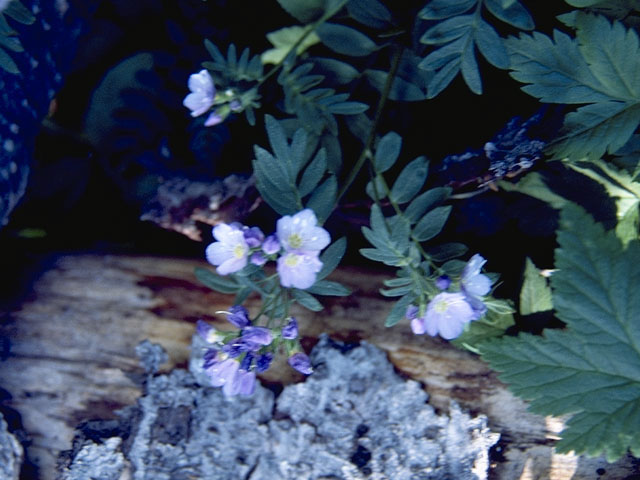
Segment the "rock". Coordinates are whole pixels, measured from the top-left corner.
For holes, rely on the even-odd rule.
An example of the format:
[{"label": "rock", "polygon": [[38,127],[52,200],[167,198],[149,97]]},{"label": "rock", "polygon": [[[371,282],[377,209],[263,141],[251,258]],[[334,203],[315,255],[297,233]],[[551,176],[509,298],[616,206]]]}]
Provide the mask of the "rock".
[{"label": "rock", "polygon": [[1,413],[0,414],[0,478],[6,480],[17,480],[20,475],[20,471],[23,459],[23,448],[16,438],[7,430],[7,425]]},{"label": "rock", "polygon": [[[427,402],[427,395],[416,381],[405,380],[395,373],[383,351],[365,342],[357,346],[334,342],[324,335],[310,356],[316,372],[303,383],[287,386],[276,399],[271,391],[259,385],[252,396],[225,398],[220,389],[199,386],[193,373],[176,369],[169,374],[151,377],[137,407],[121,411],[122,424],[130,425],[126,440],[114,436],[101,440],[83,441],[71,455],[71,461],[61,474],[64,480],[79,480],[102,470],[103,475],[95,478],[118,479],[130,471],[134,480],[184,480],[195,478],[238,479],[363,479],[367,478],[420,479],[487,479],[489,449],[500,437],[488,430],[485,417],[471,418],[453,404],[450,416],[437,414]],[[199,369],[198,362],[192,359],[191,368]]]}]

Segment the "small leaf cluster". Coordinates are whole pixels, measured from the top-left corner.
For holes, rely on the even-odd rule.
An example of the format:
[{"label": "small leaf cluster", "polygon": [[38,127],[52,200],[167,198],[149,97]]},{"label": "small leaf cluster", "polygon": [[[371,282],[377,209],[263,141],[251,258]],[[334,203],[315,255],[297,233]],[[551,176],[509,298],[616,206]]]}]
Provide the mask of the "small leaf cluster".
[{"label": "small leaf cluster", "polygon": [[475,51],[476,47],[486,60],[495,67],[502,69],[508,68],[510,63],[505,41],[496,31],[493,26],[482,18],[482,9],[483,5],[496,18],[518,29],[531,30],[535,27],[533,19],[524,6],[517,0],[506,2],[499,0],[430,0],[419,13],[420,18],[429,22],[429,26],[420,39],[421,43],[437,47],[420,62],[419,67],[433,73],[428,85],[428,98],[433,98],[443,91],[460,72],[471,91],[477,94],[482,94],[482,82]]},{"label": "small leaf cluster", "polygon": [[8,72],[16,75],[21,72],[15,62],[11,57],[8,52],[22,52],[24,50],[17,33],[11,26],[6,17],[8,17],[17,22],[26,25],[32,24],[35,20],[34,15],[18,0],[10,0],[4,9],[0,11],[0,68]]},{"label": "small leaf cluster", "polygon": [[282,215],[291,214],[304,208],[312,208],[321,223],[327,218],[335,206],[337,191],[337,181],[335,175],[329,172],[326,151],[322,146],[314,153],[314,144],[308,142],[309,136],[303,128],[296,129],[290,144],[282,125],[273,117],[265,115],[265,123],[272,153],[259,146],[253,146],[256,158],[252,163],[257,187],[264,200],[277,212]]}]

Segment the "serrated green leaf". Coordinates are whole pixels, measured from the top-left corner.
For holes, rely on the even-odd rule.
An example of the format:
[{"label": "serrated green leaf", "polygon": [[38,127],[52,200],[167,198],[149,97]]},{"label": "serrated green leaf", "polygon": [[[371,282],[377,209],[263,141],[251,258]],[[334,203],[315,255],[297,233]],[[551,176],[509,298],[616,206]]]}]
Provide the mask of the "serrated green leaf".
[{"label": "serrated green leaf", "polygon": [[399,156],[402,145],[402,137],[395,132],[389,132],[380,139],[377,145],[375,154],[373,159],[373,163],[376,173],[382,173],[390,169],[395,163]]},{"label": "serrated green leaf", "polygon": [[438,20],[462,14],[466,12],[477,4],[477,0],[432,0],[421,10],[418,15],[421,19],[428,20]]},{"label": "serrated green leaf", "polygon": [[484,4],[487,8],[494,16],[502,21],[522,30],[532,30],[535,25],[531,15],[521,3],[515,0],[508,2],[511,4],[505,5],[505,0],[485,0]]},{"label": "serrated green leaf", "polygon": [[315,191],[311,196],[306,204],[306,208],[310,208],[315,212],[320,224],[324,223],[333,210],[336,201],[337,189],[337,181],[334,175],[330,175]]},{"label": "serrated green leaf", "polygon": [[340,54],[352,56],[366,56],[371,54],[377,50],[378,46],[367,36],[355,29],[344,25],[329,23],[324,23],[315,30],[322,42],[330,49]]},{"label": "serrated green leaf", "polygon": [[437,187],[426,191],[421,194],[413,200],[411,202],[405,210],[403,215],[412,223],[417,222],[427,211],[445,201],[449,196],[451,192],[451,187]]},{"label": "serrated green leaf", "polygon": [[391,189],[390,198],[399,204],[408,202],[413,199],[418,192],[422,189],[426,180],[428,172],[428,161],[422,156],[415,159],[405,166],[398,176]]},{"label": "serrated green leaf", "polygon": [[637,321],[640,315],[640,242],[631,240],[625,249],[612,231],[607,232],[579,207],[568,203],[561,214],[555,265],[558,270],[552,277],[553,301],[557,317],[567,324],[566,330],[546,330],[543,338],[522,333],[518,338],[506,338],[481,345],[482,354],[514,393],[531,401],[531,411],[545,415],[572,415],[556,447],[559,452],[574,451],[578,454],[598,455],[605,453],[610,462],[626,453],[629,447],[635,454],[640,453],[640,327]]},{"label": "serrated green leaf", "polygon": [[452,206],[440,206],[430,211],[418,222],[413,231],[413,236],[416,240],[421,242],[429,240],[436,236],[443,228],[450,214]]},{"label": "serrated green leaf", "polygon": [[342,259],[346,250],[347,242],[346,238],[342,237],[326,248],[319,258],[323,265],[316,277],[318,281],[325,278],[335,270]]},{"label": "serrated green leaf", "polygon": [[318,295],[329,296],[347,296],[351,294],[351,290],[345,286],[337,282],[324,280],[316,282],[311,288],[307,289],[307,292]]},{"label": "serrated green leaf", "polygon": [[488,340],[501,337],[509,327],[515,325],[515,321],[512,313],[498,313],[489,311],[477,321],[468,322],[462,334],[451,342],[457,347],[467,349],[477,354],[480,345]]},{"label": "serrated green leaf", "polygon": [[309,310],[316,312],[323,310],[323,305],[313,296],[305,291],[297,289],[293,289],[292,294],[293,298],[301,305]]},{"label": "serrated green leaf", "polygon": [[540,273],[540,272],[529,258],[527,257],[524,274],[524,280],[520,295],[520,302],[519,309],[521,315],[527,315],[539,312],[547,311],[553,309],[551,289],[546,280]]},{"label": "serrated green leaf", "polygon": [[397,302],[395,303],[385,321],[385,327],[392,327],[405,317],[407,308],[415,298],[415,294],[409,293],[403,297]]},{"label": "serrated green leaf", "polygon": [[547,186],[539,172],[530,172],[520,179],[517,184],[504,181],[499,182],[500,188],[509,191],[516,191],[523,194],[528,195],[548,203],[554,208],[559,209],[563,208],[569,200],[555,193]]},{"label": "serrated green leaf", "polygon": [[638,240],[639,236],[640,222],[640,212],[639,205],[637,202],[636,205],[628,210],[624,217],[618,221],[615,229],[616,235],[623,245],[625,246],[632,240]]},{"label": "serrated green leaf", "polygon": [[196,278],[203,284],[209,288],[216,291],[227,294],[235,293],[242,288],[232,277],[223,277],[214,273],[207,269],[199,267],[196,267],[194,271]]},{"label": "serrated green leaf", "polygon": [[298,41],[305,35],[306,36],[296,49],[296,54],[299,55],[312,46],[320,42],[319,37],[313,32],[306,34],[309,27],[297,26],[285,27],[267,34],[267,38],[275,48],[267,50],[261,54],[261,59],[263,64],[276,64],[284,60],[284,58]]},{"label": "serrated green leaf", "polygon": [[508,40],[508,47],[510,51],[514,78],[529,84],[522,89],[546,102],[589,104],[568,115],[560,138],[551,145],[555,156],[577,159],[585,156],[590,159],[600,158],[605,152],[613,153],[626,143],[640,122],[640,79],[636,72],[640,69],[640,51],[638,37],[634,30],[625,28],[620,22],[610,23],[605,17],[589,15],[578,11],[576,15],[577,39],[572,39],[556,31],[553,42],[547,37],[540,34]]}]

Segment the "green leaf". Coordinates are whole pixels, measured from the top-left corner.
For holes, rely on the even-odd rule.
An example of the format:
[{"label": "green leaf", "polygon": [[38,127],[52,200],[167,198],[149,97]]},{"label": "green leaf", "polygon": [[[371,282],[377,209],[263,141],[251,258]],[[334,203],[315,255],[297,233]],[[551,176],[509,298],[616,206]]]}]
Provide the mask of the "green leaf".
[{"label": "green leaf", "polygon": [[436,24],[425,32],[420,39],[421,43],[432,45],[438,45],[445,44],[464,36],[468,35],[473,26],[475,19],[475,15],[462,15],[453,17]]},{"label": "green leaf", "polygon": [[361,102],[349,101],[339,102],[327,105],[327,110],[333,114],[352,115],[362,113],[368,109],[368,105]]},{"label": "green leaf", "polygon": [[389,289],[380,289],[380,294],[387,297],[395,297],[402,296],[407,294],[413,290],[413,285],[405,285],[403,286],[397,287]]},{"label": "green leaf", "polygon": [[342,259],[346,250],[347,242],[346,238],[344,237],[337,240],[324,250],[324,251],[320,256],[320,261],[324,264],[316,277],[318,281],[324,279],[336,269]]},{"label": "green leaf", "polygon": [[513,0],[509,2],[509,5],[505,5],[505,0],[485,0],[485,5],[487,8],[494,16],[502,21],[522,30],[532,30],[535,25],[533,20],[526,8],[522,6],[520,2]]},{"label": "green leaf", "polygon": [[297,289],[292,289],[292,295],[295,300],[301,305],[306,308],[312,311],[317,312],[323,310],[323,305],[314,297],[310,294],[305,291]]},{"label": "green leaf", "polygon": [[[426,99],[426,94],[423,90],[420,85],[417,85],[396,75],[393,80],[390,88],[388,98],[395,101],[421,101]],[[386,81],[389,73],[381,70],[365,70],[365,74],[370,84],[378,90],[382,92],[386,83]]]},{"label": "green leaf", "polygon": [[375,155],[373,159],[374,168],[377,174],[382,173],[390,169],[395,163],[399,156],[402,144],[402,140],[401,136],[394,132],[389,132],[380,139],[377,145]]},{"label": "green leaf", "polygon": [[516,324],[512,313],[499,313],[488,311],[482,318],[476,321],[469,322],[462,334],[451,342],[457,347],[467,349],[478,354],[478,347],[483,343],[491,339],[502,337],[507,329]]},{"label": "green leaf", "polygon": [[636,73],[640,67],[640,51],[638,37],[634,30],[625,28],[620,22],[610,23],[605,17],[589,15],[578,11],[576,15],[577,39],[571,39],[564,34],[555,31],[553,40],[539,33],[508,40],[507,44],[510,51],[514,78],[528,84],[523,90],[545,102],[589,104],[568,115],[560,138],[551,146],[556,157],[568,157],[574,159],[585,157],[592,159],[600,158],[605,152],[613,153],[627,142],[640,122],[640,77]]},{"label": "green leaf", "polygon": [[287,183],[291,183],[297,174],[294,170],[290,154],[289,146],[284,131],[277,120],[270,115],[265,115],[265,125],[270,145],[271,145],[275,158],[276,162],[284,166],[284,169],[280,168],[282,172],[288,175],[286,179]]},{"label": "green leaf", "polygon": [[428,20],[438,20],[462,14],[466,12],[477,4],[477,0],[431,0],[427,4],[418,14],[421,19]]},{"label": "green leaf", "polygon": [[325,0],[278,0],[278,2],[284,10],[285,10],[292,16],[302,23],[309,23],[319,18],[323,15],[325,6]]},{"label": "green leaf", "polygon": [[324,223],[333,210],[336,201],[337,189],[337,181],[334,175],[330,175],[315,191],[311,196],[306,204],[306,208],[310,208],[315,212],[320,224]]},{"label": "green leaf", "polygon": [[35,17],[29,9],[23,5],[20,1],[16,0],[10,0],[3,11],[0,13],[5,14],[20,23],[27,25],[33,24],[35,21]]},{"label": "green leaf", "polygon": [[527,315],[539,312],[547,311],[553,309],[551,289],[548,284],[546,278],[541,275],[540,272],[529,258],[527,258],[524,274],[524,280],[520,295],[520,304],[519,309],[521,315]]},{"label": "green leaf", "polygon": [[493,65],[498,68],[505,69],[509,67],[510,62],[507,50],[501,38],[492,26],[483,21],[479,21],[477,30],[475,36],[476,45],[484,57]]},{"label": "green leaf", "polygon": [[196,278],[204,285],[216,291],[227,294],[235,293],[241,289],[241,286],[231,277],[223,277],[214,273],[207,269],[199,267],[196,267],[194,271]]},{"label": "green leaf", "polygon": [[[266,51],[262,53],[261,58],[263,64],[276,64],[282,61],[286,55],[290,52],[291,48],[306,34],[309,27],[297,26],[285,27],[267,34],[267,38],[275,48]],[[302,42],[296,49],[296,54],[300,55],[311,46],[320,42],[319,37],[313,32],[306,36]]]},{"label": "green leaf", "polygon": [[631,241],[624,249],[613,231],[607,232],[579,207],[569,203],[561,214],[555,265],[558,270],[552,277],[553,301],[557,317],[567,324],[566,330],[545,330],[544,337],[522,334],[516,338],[506,338],[481,345],[482,356],[501,373],[500,377],[515,394],[531,401],[531,410],[542,415],[572,414],[556,448],[561,453],[572,451],[593,456],[605,453],[610,462],[627,453],[629,447],[634,455],[640,455],[640,305],[640,241]]},{"label": "green leaf", "polygon": [[437,262],[444,262],[451,259],[459,257],[465,254],[469,250],[464,244],[455,242],[451,242],[432,247],[427,250],[427,252],[431,259]]},{"label": "green leaf", "polygon": [[369,27],[380,29],[387,27],[391,24],[392,17],[391,14],[385,5],[378,0],[349,0],[347,4],[347,9],[351,17],[352,17],[359,22]]},{"label": "green leaf", "polygon": [[307,289],[308,292],[318,295],[329,296],[347,296],[351,294],[351,290],[345,286],[337,282],[324,280],[316,282],[311,288]]},{"label": "green leaf", "polygon": [[304,197],[313,191],[317,186],[327,170],[327,164],[325,150],[321,148],[305,170],[303,174],[298,188],[299,190],[300,196]]},{"label": "green leaf", "polygon": [[409,293],[403,297],[397,302],[395,303],[385,321],[385,327],[392,327],[405,317],[406,311],[408,307],[415,298],[415,294]]},{"label": "green leaf", "polygon": [[314,63],[318,66],[322,73],[331,84],[347,84],[356,78],[360,74],[357,69],[356,69],[347,63],[330,58],[316,58],[318,57],[312,59]]},{"label": "green leaf", "polygon": [[428,161],[422,156],[415,159],[405,166],[394,183],[390,195],[391,199],[400,204],[408,202],[413,199],[423,186],[428,174]]},{"label": "green leaf", "polygon": [[429,240],[436,236],[443,228],[449,216],[452,206],[440,206],[430,211],[418,222],[413,231],[413,236],[416,240],[421,242]]},{"label": "green leaf", "polygon": [[20,72],[16,64],[12,58],[0,47],[0,67],[4,70],[10,73],[15,74],[19,74]]},{"label": "green leaf", "polygon": [[368,37],[362,33],[350,27],[338,24],[330,23],[324,23],[317,28],[316,32],[324,44],[332,50],[340,54],[352,56],[366,56],[371,54],[377,50],[378,46]]},{"label": "green leaf", "polygon": [[[382,175],[377,175],[373,180],[368,182],[365,188],[367,194],[372,200],[377,201],[386,198],[385,181]],[[375,185],[375,191],[373,190]]]},{"label": "green leaf", "polygon": [[530,172],[519,180],[517,184],[504,181],[499,182],[500,188],[509,191],[516,191],[523,194],[528,195],[548,203],[554,208],[559,209],[563,208],[569,200],[553,192],[546,184],[539,172]]},{"label": "green leaf", "polygon": [[417,222],[427,211],[445,201],[449,196],[451,192],[451,187],[437,187],[426,191],[421,194],[413,200],[411,202],[405,210],[403,215],[412,223]]}]

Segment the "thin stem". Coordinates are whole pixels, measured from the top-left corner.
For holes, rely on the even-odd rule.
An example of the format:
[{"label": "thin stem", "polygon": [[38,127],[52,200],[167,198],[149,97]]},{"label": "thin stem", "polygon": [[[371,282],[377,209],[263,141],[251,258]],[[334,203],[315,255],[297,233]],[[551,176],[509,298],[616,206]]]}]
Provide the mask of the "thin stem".
[{"label": "thin stem", "polygon": [[403,51],[402,46],[396,46],[393,58],[392,57],[391,67],[386,79],[382,94],[378,103],[370,131],[361,153],[356,163],[348,175],[343,185],[340,189],[337,195],[335,204],[336,206],[354,181],[364,164],[366,160],[371,158],[372,154],[371,150],[376,136],[376,131],[384,108],[388,99],[393,81],[397,72]]}]

